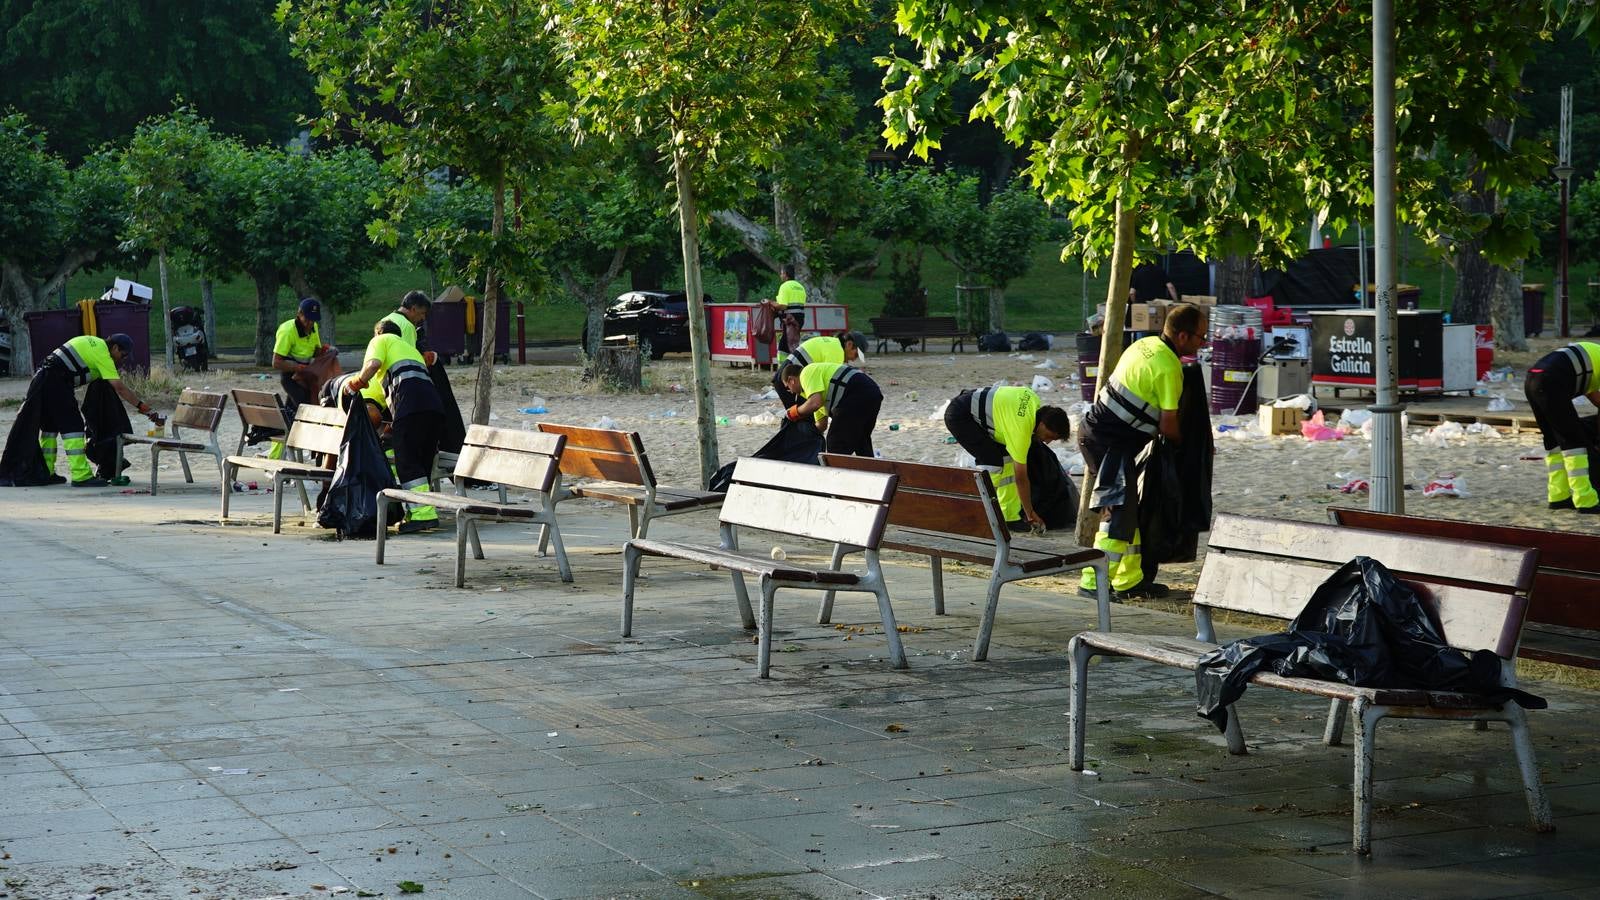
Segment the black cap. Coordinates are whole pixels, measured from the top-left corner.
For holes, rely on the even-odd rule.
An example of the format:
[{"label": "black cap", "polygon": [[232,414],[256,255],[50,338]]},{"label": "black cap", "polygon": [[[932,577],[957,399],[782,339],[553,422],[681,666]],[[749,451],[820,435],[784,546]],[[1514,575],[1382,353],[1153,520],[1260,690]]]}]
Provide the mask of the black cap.
[{"label": "black cap", "polygon": [[124,356],[130,356],[133,352],[134,343],[131,337],[124,333],[115,333],[104,339],[107,344],[116,346],[120,348]]},{"label": "black cap", "polygon": [[298,309],[300,314],[304,316],[307,321],[315,323],[320,321],[321,306],[320,301],[314,298],[305,298],[300,300]]}]

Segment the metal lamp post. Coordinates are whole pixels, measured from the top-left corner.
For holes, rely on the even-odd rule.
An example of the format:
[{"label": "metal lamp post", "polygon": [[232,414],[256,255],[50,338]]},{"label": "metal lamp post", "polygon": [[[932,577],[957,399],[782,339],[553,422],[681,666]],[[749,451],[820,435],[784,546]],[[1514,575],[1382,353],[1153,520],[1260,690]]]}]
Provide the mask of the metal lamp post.
[{"label": "metal lamp post", "polygon": [[1375,250],[1375,404],[1369,408],[1373,415],[1372,472],[1369,502],[1375,512],[1404,513],[1401,415],[1404,408],[1398,397],[1398,330],[1396,286],[1396,154],[1393,0],[1373,0],[1372,64],[1373,80],[1374,240]]},{"label": "metal lamp post", "polygon": [[1560,182],[1560,207],[1557,305],[1558,309],[1557,334],[1564,339],[1570,335],[1569,322],[1570,315],[1569,288],[1568,216],[1571,177],[1575,171],[1571,164],[1571,119],[1572,89],[1570,85],[1564,85],[1561,92],[1558,149],[1558,162],[1552,171]]}]

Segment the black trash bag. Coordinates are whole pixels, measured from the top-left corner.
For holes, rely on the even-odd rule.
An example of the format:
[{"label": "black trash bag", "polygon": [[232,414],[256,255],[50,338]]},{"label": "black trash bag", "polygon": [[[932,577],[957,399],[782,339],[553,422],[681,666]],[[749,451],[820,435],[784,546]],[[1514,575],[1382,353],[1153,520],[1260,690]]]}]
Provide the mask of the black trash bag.
[{"label": "black trash bag", "polygon": [[[97,379],[89,383],[80,409],[85,422],[86,455],[95,467],[100,477],[111,480],[121,475],[121,471],[112,471],[116,464],[118,435],[133,434],[133,427],[122,400],[107,381]],[[124,458],[120,469],[127,469],[132,464]]]},{"label": "black trash bag", "polygon": [[1154,582],[1160,564],[1196,560],[1200,533],[1208,530],[1212,515],[1212,479],[1214,445],[1202,372],[1197,364],[1184,366],[1184,387],[1178,412],[1183,442],[1174,444],[1159,437],[1148,444],[1136,460],[1139,502],[1138,513],[1144,577]]},{"label": "black trash bag", "polygon": [[1017,349],[1024,352],[1035,351],[1045,351],[1051,349],[1051,339],[1043,333],[1035,331],[1024,334],[1017,343]]},{"label": "black trash bag", "polygon": [[13,423],[0,458],[0,486],[38,486],[52,483],[39,443],[41,414],[44,407],[43,390],[44,379],[35,378],[29,387],[26,398]]},{"label": "black trash bag", "polygon": [[447,372],[443,364],[436,361],[428,370],[431,379],[439,395],[442,406],[440,439],[438,448],[440,452],[459,453],[464,443],[466,432],[466,427],[451,386]]},{"label": "black trash bag", "polygon": [[1012,348],[1008,335],[1002,331],[997,331],[980,336],[977,340],[978,349],[982,352],[1009,352]]},{"label": "black trash bag", "polygon": [[1076,484],[1063,467],[1054,451],[1046,443],[1035,440],[1030,447],[1027,463],[1031,499],[1034,509],[1043,519],[1048,530],[1070,529],[1075,527],[1079,502],[1079,492]]},{"label": "black trash bag", "polygon": [[1201,658],[1195,673],[1199,714],[1223,729],[1226,723],[1226,709],[1242,695],[1252,675],[1264,670],[1285,676],[1318,678],[1363,687],[1416,689],[1480,693],[1500,703],[1511,699],[1526,708],[1541,709],[1548,705],[1543,698],[1499,685],[1502,661],[1491,649],[1464,652],[1448,646],[1428,610],[1410,586],[1400,581],[1381,563],[1363,555],[1345,564],[1320,585],[1284,633],[1242,639],[1222,646]]},{"label": "black trash bag", "polygon": [[[795,422],[786,420],[772,438],[750,456],[761,459],[817,465],[825,444],[825,437],[810,418]],[[726,493],[731,482],[737,460],[719,468],[712,478],[708,489],[715,492]]]},{"label": "black trash bag", "polygon": [[340,538],[374,539],[376,535],[377,494],[381,489],[398,487],[380,443],[379,437],[367,415],[364,403],[352,403],[342,437],[338,461],[332,481],[318,498],[318,525],[335,531]]}]

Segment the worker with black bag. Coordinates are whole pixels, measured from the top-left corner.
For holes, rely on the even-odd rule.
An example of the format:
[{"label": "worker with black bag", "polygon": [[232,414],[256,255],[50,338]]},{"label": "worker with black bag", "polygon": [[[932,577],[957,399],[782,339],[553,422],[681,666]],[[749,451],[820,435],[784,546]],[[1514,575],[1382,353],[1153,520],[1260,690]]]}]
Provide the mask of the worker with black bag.
[{"label": "worker with black bag", "polygon": [[[357,394],[350,394],[352,401],[345,405],[349,414],[344,430],[334,477],[318,499],[318,526],[334,530],[340,538],[373,539],[376,535],[378,493],[397,485],[375,427],[368,414],[369,403],[355,401]],[[353,376],[341,376],[347,380]]]},{"label": "worker with black bag", "polygon": [[[443,419],[442,403],[420,353],[400,336],[400,328],[396,323],[384,320],[377,323],[374,337],[368,345],[362,370],[345,384],[345,392],[355,394],[375,380],[381,383],[392,418],[390,438],[395,458],[395,468],[402,489],[423,493],[431,491],[430,478],[438,450]],[[438,525],[437,509],[430,504],[407,504],[406,518],[399,526],[399,533],[408,534],[431,530]]]}]

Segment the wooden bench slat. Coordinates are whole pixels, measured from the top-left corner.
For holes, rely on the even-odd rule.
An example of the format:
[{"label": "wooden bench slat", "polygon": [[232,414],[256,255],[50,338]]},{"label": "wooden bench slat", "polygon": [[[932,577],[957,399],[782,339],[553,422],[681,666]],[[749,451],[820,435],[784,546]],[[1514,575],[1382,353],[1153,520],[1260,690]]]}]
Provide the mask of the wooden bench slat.
[{"label": "wooden bench slat", "polygon": [[[808,494],[751,485],[736,480],[730,487],[722,508],[722,522],[814,539],[876,549],[887,510],[881,503]],[[893,476],[870,475],[875,478],[893,485]],[[814,475],[816,467],[790,464],[797,468],[809,470]],[[739,464],[741,468],[750,460],[742,459]]]},{"label": "wooden bench slat", "polygon": [[674,542],[636,539],[629,544],[647,555],[670,557],[714,566],[753,575],[764,575],[778,581],[806,583],[853,584],[860,579],[853,573],[795,566],[786,562],[768,560],[735,551],[722,550],[718,548]]},{"label": "wooden bench slat", "polygon": [[1475,582],[1503,591],[1530,589],[1536,554],[1523,549],[1480,543],[1478,552],[1461,554],[1461,542],[1375,532],[1358,532],[1333,526],[1221,514],[1216,515],[1207,545],[1212,549],[1234,549],[1285,557],[1341,564],[1360,554],[1376,559],[1395,572],[1463,582]]},{"label": "wooden bench slat", "polygon": [[636,457],[631,454],[568,445],[564,448],[561,459],[561,470],[563,475],[574,478],[589,478],[610,482],[624,483],[641,487],[646,484],[645,476]]},{"label": "wooden bench slat", "polygon": [[565,443],[562,436],[533,431],[525,431],[474,424],[469,425],[464,445],[496,448],[552,456],[558,455]]},{"label": "wooden bench slat", "polygon": [[1328,511],[1335,524],[1348,527],[1423,537],[1538,548],[1538,566],[1542,569],[1562,569],[1584,573],[1600,573],[1600,535],[1466,521],[1393,514],[1345,507],[1330,507]]},{"label": "wooden bench slat", "polygon": [[272,473],[279,473],[316,480],[332,479],[335,469],[303,464],[290,460],[243,456],[229,456],[225,463],[242,468]]},{"label": "wooden bench slat", "polygon": [[815,478],[816,467],[754,458],[741,458],[733,476],[733,483],[761,487],[774,487],[787,491],[878,503],[886,502],[894,494],[896,479],[878,473],[837,470],[825,480]]},{"label": "wooden bench slat", "polygon": [[558,470],[558,464],[552,456],[500,447],[486,447],[479,444],[467,444],[461,449],[453,471],[454,475],[546,493],[551,487]]},{"label": "wooden bench slat", "polygon": [[1530,624],[1524,628],[1518,656],[1524,658],[1589,669],[1600,668],[1600,634],[1591,629],[1565,627],[1543,624]]},{"label": "wooden bench slat", "polygon": [[477,516],[498,516],[504,518],[536,518],[540,511],[536,506],[501,504],[455,495],[436,492],[421,492],[394,488],[382,490],[382,496],[398,502],[428,505],[451,510],[470,513]]},{"label": "wooden bench slat", "polygon": [[568,425],[559,423],[541,422],[537,426],[540,432],[551,434],[559,434],[566,437],[565,452],[571,452],[576,449],[605,451],[631,455],[635,449],[635,442],[640,439],[636,432]]}]

